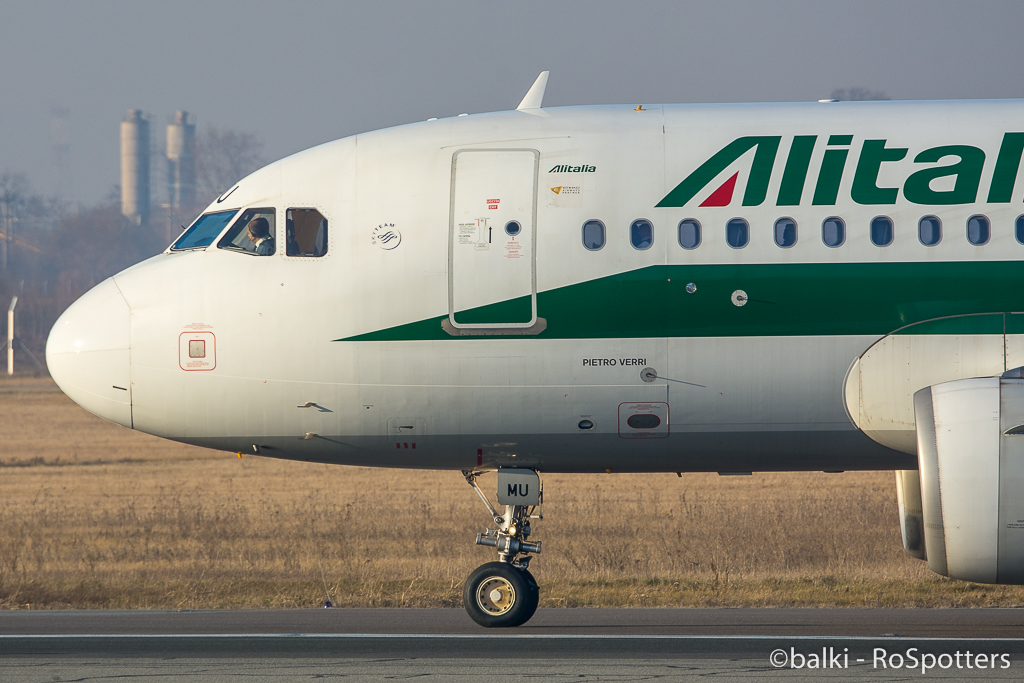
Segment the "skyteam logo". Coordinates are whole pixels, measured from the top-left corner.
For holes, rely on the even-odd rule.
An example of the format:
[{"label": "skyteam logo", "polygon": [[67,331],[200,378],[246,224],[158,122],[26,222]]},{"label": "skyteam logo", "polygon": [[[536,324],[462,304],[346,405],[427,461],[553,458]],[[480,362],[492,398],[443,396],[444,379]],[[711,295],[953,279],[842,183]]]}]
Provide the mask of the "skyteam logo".
[{"label": "skyteam logo", "polygon": [[401,244],[402,237],[401,232],[397,229],[393,223],[385,223],[379,225],[371,231],[371,243],[384,250],[392,250]]},{"label": "skyteam logo", "polygon": [[[986,153],[982,148],[966,145],[947,145],[925,149],[913,156],[913,172],[906,176],[901,187],[878,187],[878,178],[883,164],[899,162],[909,155],[909,147],[889,146],[887,139],[867,139],[862,141],[854,170],[850,193],[852,201],[864,205],[895,205],[901,189],[905,199],[914,204],[937,205],[968,204],[976,202],[986,161]],[[735,139],[694,170],[655,206],[662,207],[684,207],[695,201],[701,207],[722,207],[731,205],[740,176],[746,176],[742,199],[742,206],[759,206],[767,199],[770,183],[776,170],[782,136],[748,136]],[[775,201],[776,206],[798,206],[805,200],[813,152],[818,142],[818,135],[797,135],[790,140]],[[814,177],[811,205],[831,206],[836,204],[854,140],[854,135],[829,135]],[[988,189],[987,200],[990,204],[1011,202],[1024,148],[1024,132],[1010,132],[1003,135]],[[724,182],[712,183],[724,176]]]}]

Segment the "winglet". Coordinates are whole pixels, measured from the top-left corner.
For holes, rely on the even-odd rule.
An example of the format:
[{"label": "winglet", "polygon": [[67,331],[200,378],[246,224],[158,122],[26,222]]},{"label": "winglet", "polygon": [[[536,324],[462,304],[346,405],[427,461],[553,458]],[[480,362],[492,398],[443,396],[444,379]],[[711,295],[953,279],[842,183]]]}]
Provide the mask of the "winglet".
[{"label": "winglet", "polygon": [[530,89],[517,108],[519,111],[535,109],[541,109],[542,103],[545,92],[549,74],[549,71],[542,71]]}]

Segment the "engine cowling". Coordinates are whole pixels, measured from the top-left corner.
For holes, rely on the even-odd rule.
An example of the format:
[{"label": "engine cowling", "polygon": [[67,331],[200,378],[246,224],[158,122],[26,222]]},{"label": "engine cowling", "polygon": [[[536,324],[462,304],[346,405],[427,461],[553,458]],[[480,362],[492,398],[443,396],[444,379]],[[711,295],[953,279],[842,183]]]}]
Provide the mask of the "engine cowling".
[{"label": "engine cowling", "polygon": [[1024,377],[1019,368],[999,376],[962,379],[935,384],[914,393],[914,403],[919,471],[897,472],[897,486],[904,546],[909,555],[927,560],[930,570],[955,579],[1002,584],[1024,584]]},{"label": "engine cowling", "polygon": [[852,365],[846,379],[845,398],[847,409],[853,421],[868,437],[887,447],[910,454],[917,451],[913,397],[915,392],[928,386],[959,379],[992,376],[1024,363],[1024,335],[1005,332],[1024,328],[1024,314],[989,314],[941,319],[912,324],[876,341]]}]

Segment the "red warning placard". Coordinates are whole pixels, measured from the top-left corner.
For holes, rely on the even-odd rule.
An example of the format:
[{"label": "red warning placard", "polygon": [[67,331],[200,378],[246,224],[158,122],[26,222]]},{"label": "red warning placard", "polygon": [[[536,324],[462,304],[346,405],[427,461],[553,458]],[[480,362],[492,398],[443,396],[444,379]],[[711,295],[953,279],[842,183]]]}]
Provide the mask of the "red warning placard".
[{"label": "red warning placard", "polygon": [[186,371],[210,371],[216,367],[216,339],[212,332],[189,331],[179,335],[179,366]]}]

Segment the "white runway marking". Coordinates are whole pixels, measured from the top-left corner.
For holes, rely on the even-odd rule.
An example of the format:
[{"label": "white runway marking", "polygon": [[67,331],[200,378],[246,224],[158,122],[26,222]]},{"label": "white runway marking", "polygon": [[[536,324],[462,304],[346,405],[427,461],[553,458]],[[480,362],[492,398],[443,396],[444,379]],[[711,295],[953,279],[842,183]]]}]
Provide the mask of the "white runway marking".
[{"label": "white runway marking", "polygon": [[235,638],[258,639],[300,638],[315,639],[452,639],[475,640],[648,640],[711,641],[755,641],[776,642],[781,640],[874,642],[885,641],[942,642],[983,643],[1004,644],[1014,642],[1024,642],[1024,638],[983,638],[919,637],[881,634],[877,636],[781,635],[725,635],[623,634],[536,634],[492,633],[470,634],[378,633],[197,633],[163,634],[0,634],[0,640],[35,639],[181,639],[188,638],[221,639]]}]

